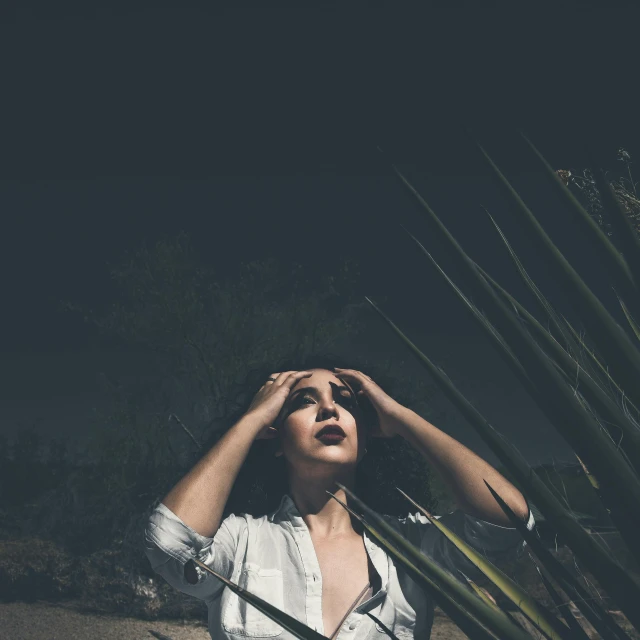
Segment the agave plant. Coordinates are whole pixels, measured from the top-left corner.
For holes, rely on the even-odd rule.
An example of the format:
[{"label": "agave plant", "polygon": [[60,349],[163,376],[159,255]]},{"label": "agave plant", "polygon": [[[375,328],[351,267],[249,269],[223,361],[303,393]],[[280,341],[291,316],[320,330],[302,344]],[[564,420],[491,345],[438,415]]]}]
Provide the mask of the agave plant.
[{"label": "agave plant", "polygon": [[[523,385],[578,455],[598,498],[603,502],[633,556],[640,560],[640,541],[637,535],[639,507],[640,433],[638,409],[640,362],[637,328],[640,303],[640,244],[635,232],[598,167],[594,172],[600,193],[625,250],[620,254],[537,150],[523,135],[574,216],[582,222],[583,228],[609,258],[606,264],[631,331],[625,332],[557,249],[537,220],[483,148],[477,145],[513,204],[513,211],[529,229],[545,258],[557,270],[557,278],[593,342],[598,356],[589,350],[574,328],[552,308],[528,275],[498,226],[494,224],[528,287],[532,290],[548,323],[549,330],[472,261],[446,229],[427,202],[394,166],[395,172],[416,199],[426,216],[433,241],[444,244],[453,264],[464,277],[463,285],[478,302],[477,306],[456,286],[417,239],[411,236],[470,311]],[[503,439],[457,391],[445,374],[430,361],[373,302],[369,301],[416,355],[445,392],[479,432],[541,512],[585,565],[636,629],[640,629],[640,616],[634,603],[640,602],[640,585],[601,546],[596,543],[531,470],[516,449]],[[497,494],[495,498],[537,554],[548,570],[603,637],[627,637],[607,613],[588,604],[585,595],[531,534],[512,514]],[[622,432],[624,445],[616,446],[611,431],[615,428]],[[482,566],[482,570],[507,596],[511,597]]]},{"label": "agave plant", "polygon": [[[624,253],[620,253],[568,189],[565,181],[522,134],[563,200],[568,214],[580,222],[586,238],[597,247],[629,326],[620,326],[556,247],[533,214],[479,143],[478,147],[513,205],[513,212],[529,230],[547,264],[553,268],[567,300],[576,311],[593,347],[589,347],[579,331],[551,306],[530,277],[495,221],[487,214],[526,285],[533,293],[544,321],[540,321],[465,253],[426,201],[394,165],[390,165],[423,211],[432,241],[445,248],[451,266],[462,280],[456,285],[416,237],[406,231],[427,258],[426,262],[452,287],[461,302],[479,324],[517,378],[574,451],[594,491],[594,497],[602,502],[632,555],[640,562],[640,411],[640,240],[598,167],[592,172]],[[640,583],[582,527],[576,514],[567,509],[518,452],[465,398],[441,369],[433,363],[373,301],[366,298],[491,448],[525,495],[593,576],[636,631],[640,631]],[[628,640],[630,636],[517,517],[491,486],[485,482],[498,504],[537,556],[536,568],[559,614],[548,609],[410,498],[403,495],[437,527],[547,639],[584,639],[589,637],[574,614],[578,609],[603,639]],[[467,577],[465,582],[450,574],[397,533],[384,519],[341,485],[350,498],[350,506],[342,503],[409,573],[469,638],[525,639],[533,636]],[[198,563],[238,594],[299,638],[314,640],[323,636]]]}]

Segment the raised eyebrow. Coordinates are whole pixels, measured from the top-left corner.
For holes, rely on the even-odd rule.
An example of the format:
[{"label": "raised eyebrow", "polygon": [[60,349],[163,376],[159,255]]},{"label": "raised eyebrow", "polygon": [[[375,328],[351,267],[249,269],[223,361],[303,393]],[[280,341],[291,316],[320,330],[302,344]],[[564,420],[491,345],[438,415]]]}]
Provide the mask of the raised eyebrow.
[{"label": "raised eyebrow", "polygon": [[[318,388],[314,386],[309,386],[301,388],[295,390],[290,394],[290,398],[299,393],[308,392],[316,396],[319,394]],[[349,387],[340,385],[336,385],[335,383],[330,383],[335,390],[340,391],[347,391],[351,396],[353,393]]]}]

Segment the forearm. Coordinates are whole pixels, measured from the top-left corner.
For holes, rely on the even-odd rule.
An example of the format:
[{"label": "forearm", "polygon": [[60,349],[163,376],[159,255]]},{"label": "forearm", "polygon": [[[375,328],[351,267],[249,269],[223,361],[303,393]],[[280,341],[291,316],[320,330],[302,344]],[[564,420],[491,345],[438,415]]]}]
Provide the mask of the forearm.
[{"label": "forearm", "polygon": [[161,502],[172,511],[186,524],[203,536],[213,537],[220,525],[223,511],[236,478],[253,442],[261,428],[261,424],[251,415],[245,415],[223,435],[223,436],[173,488]]},{"label": "forearm", "polygon": [[472,451],[456,440],[443,432],[408,408],[402,407],[396,413],[397,432],[422,454],[434,470],[439,474],[450,489],[460,509],[472,516],[502,526],[509,527],[513,526],[483,481],[485,479],[522,521],[526,521],[528,514],[528,505],[522,493],[489,464]]}]

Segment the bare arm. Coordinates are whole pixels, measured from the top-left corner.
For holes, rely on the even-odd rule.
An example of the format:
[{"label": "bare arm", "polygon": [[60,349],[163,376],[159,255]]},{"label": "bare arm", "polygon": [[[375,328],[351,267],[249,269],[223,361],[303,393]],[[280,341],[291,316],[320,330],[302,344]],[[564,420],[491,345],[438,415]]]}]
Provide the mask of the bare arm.
[{"label": "bare arm", "polygon": [[224,509],[233,485],[252,444],[255,439],[277,437],[277,432],[273,427],[293,386],[301,379],[313,375],[307,371],[273,373],[257,393],[245,414],[175,486],[161,502],[187,525],[204,537],[213,537],[220,526]]},{"label": "bare arm", "polygon": [[505,527],[512,527],[511,522],[506,516],[484,483],[484,478],[519,517],[525,522],[528,514],[528,505],[524,497],[517,488],[488,463],[461,443],[443,432],[411,410],[402,406],[397,413],[397,433],[413,445],[437,471],[452,491],[459,507],[471,515],[494,524]]},{"label": "bare arm", "polygon": [[186,524],[204,537],[213,537],[220,526],[223,511],[236,478],[253,442],[265,425],[258,415],[246,414],[226,432],[223,436],[173,488],[161,502],[174,513]]}]

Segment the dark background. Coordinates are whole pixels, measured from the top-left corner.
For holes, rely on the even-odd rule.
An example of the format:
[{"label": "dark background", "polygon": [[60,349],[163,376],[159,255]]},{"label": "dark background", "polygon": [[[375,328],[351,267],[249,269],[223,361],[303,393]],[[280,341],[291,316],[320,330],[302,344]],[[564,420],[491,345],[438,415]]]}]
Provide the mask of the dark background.
[{"label": "dark background", "polygon": [[[553,300],[562,300],[475,150],[460,128],[468,125],[547,224],[554,239],[608,304],[614,300],[598,269],[558,210],[539,168],[516,131],[522,127],[555,168],[584,168],[587,149],[603,166],[614,169],[619,146],[635,157],[639,143],[636,35],[639,14],[636,3],[448,3],[448,7],[377,3],[111,3],[107,6],[62,2],[4,5],[0,30],[2,70],[2,140],[0,146],[0,195],[3,289],[0,431],[10,434],[35,420],[42,435],[83,435],[90,427],[91,408],[102,403],[96,381],[99,371],[132,378],[147,375],[144,358],[114,343],[105,342],[77,318],[57,311],[61,298],[105,305],[114,294],[106,266],[125,251],[185,229],[207,261],[224,271],[251,257],[296,258],[315,270],[339,257],[351,255],[361,259],[372,296],[388,296],[394,320],[441,366],[494,425],[510,437],[533,464],[558,456],[573,462],[573,454],[522,390],[450,291],[438,279],[397,223],[402,222],[428,245],[416,207],[375,148],[381,146],[427,198],[463,247],[492,275],[526,304],[529,300],[480,205],[486,206],[496,217],[540,286]],[[448,414],[441,427],[495,464],[492,453],[444,399]],[[409,354],[373,314],[361,349],[387,350],[392,358]]]}]

